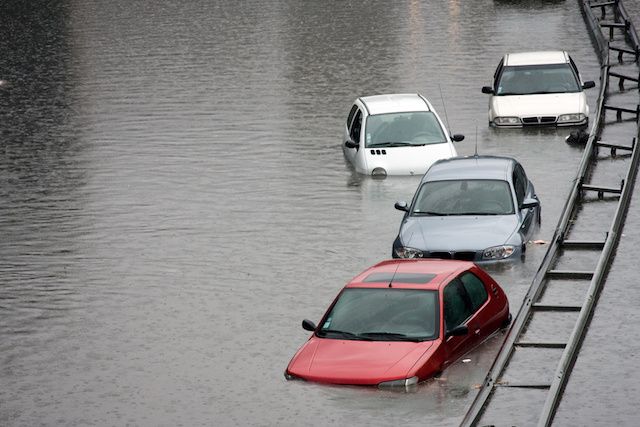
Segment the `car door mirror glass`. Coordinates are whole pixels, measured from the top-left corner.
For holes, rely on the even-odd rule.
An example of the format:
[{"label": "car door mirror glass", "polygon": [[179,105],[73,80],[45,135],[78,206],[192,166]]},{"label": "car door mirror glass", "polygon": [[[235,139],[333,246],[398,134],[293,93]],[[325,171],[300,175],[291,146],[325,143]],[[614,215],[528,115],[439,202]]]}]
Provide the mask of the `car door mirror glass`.
[{"label": "car door mirror glass", "polygon": [[583,89],[587,89],[595,87],[595,82],[593,81],[585,81],[583,84]]},{"label": "car door mirror glass", "polygon": [[459,142],[465,139],[465,136],[461,134],[455,134],[450,138],[455,142]]},{"label": "car door mirror glass", "polygon": [[402,211],[407,212],[408,212],[409,209],[407,203],[404,201],[399,201],[394,204],[395,209]]},{"label": "car door mirror glass", "polygon": [[446,337],[453,336],[462,336],[467,335],[469,331],[467,326],[465,325],[459,325],[446,332]]},{"label": "car door mirror glass", "polygon": [[304,319],[302,322],[302,326],[304,330],[310,331],[314,331],[316,329],[316,325],[311,321],[307,319]]},{"label": "car door mirror glass", "polygon": [[492,87],[488,86],[483,86],[482,89],[482,93],[487,94],[494,94],[494,91]]},{"label": "car door mirror glass", "polygon": [[525,198],[522,203],[521,208],[522,209],[534,208],[535,207],[539,205],[539,201],[535,199],[531,198]]},{"label": "car door mirror glass", "polygon": [[346,142],[345,140],[345,146],[348,148],[358,148],[359,146],[359,144],[351,140],[347,140]]}]

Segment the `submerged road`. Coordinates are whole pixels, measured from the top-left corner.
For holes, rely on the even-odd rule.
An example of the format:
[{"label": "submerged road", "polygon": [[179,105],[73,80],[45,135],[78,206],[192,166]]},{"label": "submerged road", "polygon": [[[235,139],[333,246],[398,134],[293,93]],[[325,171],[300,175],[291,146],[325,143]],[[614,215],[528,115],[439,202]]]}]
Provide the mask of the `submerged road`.
[{"label": "submerged road", "polygon": [[[500,335],[469,355],[470,362],[453,365],[439,380],[427,382],[408,395],[366,389],[285,382],[282,370],[308,334],[299,327],[303,317],[317,321],[338,290],[358,272],[389,255],[401,217],[392,204],[412,196],[420,177],[391,177],[380,182],[358,176],[345,164],[339,143],[348,108],[358,95],[421,91],[441,113],[446,109],[451,129],[468,137],[456,146],[462,156],[478,152],[514,156],[524,165],[543,203],[543,220],[537,239],[550,240],[582,155],[582,148],[564,143],[569,129],[494,130],[487,126],[487,97],[481,93],[504,52],[535,49],[568,49],[585,80],[597,80],[599,65],[575,1],[450,1],[440,4],[410,0],[300,2],[296,0],[257,1],[51,2],[36,0],[27,3],[8,2],[0,16],[0,131],[0,425],[303,425],[458,425],[500,346]],[[640,242],[636,229],[637,201],[634,197],[617,255],[556,419],[567,424],[599,424],[598,412],[624,424],[634,411],[633,328],[635,302],[633,250]],[[490,268],[517,310],[547,247],[531,243],[524,262]],[[592,113],[598,88],[587,93]],[[599,404],[587,387],[606,395]],[[596,217],[586,228],[600,225]]]},{"label": "submerged road", "polygon": [[[640,215],[639,178],[635,177],[634,192],[625,219],[619,242],[589,327],[554,419],[554,425],[565,426],[580,424],[591,425],[636,425],[638,421],[638,410],[631,405],[639,391],[640,376],[637,372],[634,361],[640,353],[640,333],[631,326],[639,316],[637,308],[640,304],[640,292],[634,284],[632,277],[640,272],[637,261],[635,240],[640,236]],[[640,3],[633,1],[623,1],[624,5],[635,26],[639,25]],[[640,95],[638,84],[627,85],[627,98]],[[637,63],[628,68],[632,72],[638,69]],[[614,88],[617,79],[613,79]]]},{"label": "submerged road", "polygon": [[[597,298],[604,285],[632,193],[636,174],[640,160],[638,122],[640,114],[638,87],[640,40],[626,10],[621,2],[600,3],[585,1],[580,3],[602,65],[601,88],[596,114],[573,189],[546,254],[500,351],[476,398],[465,416],[463,425],[530,425],[547,426],[552,424],[592,315],[597,306]],[[585,222],[592,224],[594,219],[600,220],[598,226],[584,227]],[[614,169],[618,171],[618,181],[612,181]]]}]

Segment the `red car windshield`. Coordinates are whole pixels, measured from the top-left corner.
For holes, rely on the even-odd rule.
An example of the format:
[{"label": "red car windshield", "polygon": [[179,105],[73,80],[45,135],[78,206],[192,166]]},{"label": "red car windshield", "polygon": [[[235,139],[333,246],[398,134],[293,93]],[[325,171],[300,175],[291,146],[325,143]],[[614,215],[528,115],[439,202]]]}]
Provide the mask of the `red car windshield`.
[{"label": "red car windshield", "polygon": [[340,295],[337,301],[325,318],[321,328],[317,333],[318,337],[345,339],[380,341],[417,341],[432,340],[438,337],[439,323],[438,295],[436,291],[426,290],[383,288],[346,288]]}]

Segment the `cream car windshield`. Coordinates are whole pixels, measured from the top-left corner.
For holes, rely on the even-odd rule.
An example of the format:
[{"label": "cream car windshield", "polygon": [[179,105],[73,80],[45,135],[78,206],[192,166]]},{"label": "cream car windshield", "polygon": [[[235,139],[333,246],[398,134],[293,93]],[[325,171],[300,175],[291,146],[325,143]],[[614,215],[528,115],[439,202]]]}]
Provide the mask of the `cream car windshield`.
[{"label": "cream car windshield", "polygon": [[446,142],[445,135],[436,116],[431,112],[423,112],[406,112],[372,115],[367,118],[365,142],[367,148],[380,147],[415,146],[419,146],[442,143]]},{"label": "cream car windshield", "polygon": [[446,180],[426,182],[421,186],[412,210],[411,215],[416,216],[442,216],[465,215],[507,215],[514,214],[514,208],[510,188],[507,181],[499,180]]},{"label": "cream car windshield", "polygon": [[496,95],[517,95],[540,94],[581,92],[581,87],[574,73],[569,64],[548,64],[546,65],[516,66],[505,66],[502,72],[496,88]]}]

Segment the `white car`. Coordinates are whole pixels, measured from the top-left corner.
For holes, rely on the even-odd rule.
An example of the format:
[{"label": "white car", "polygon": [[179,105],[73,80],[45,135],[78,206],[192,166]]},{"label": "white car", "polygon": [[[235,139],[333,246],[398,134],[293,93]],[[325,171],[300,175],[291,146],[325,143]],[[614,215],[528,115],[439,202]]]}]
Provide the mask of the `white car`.
[{"label": "white car", "polygon": [[345,156],[359,173],[376,176],[397,175],[422,175],[435,161],[456,156],[456,151],[452,141],[460,141],[464,139],[463,135],[451,135],[428,100],[419,94],[386,94],[358,98],[350,110],[344,131],[343,148]]},{"label": "white car", "polygon": [[492,87],[484,86],[481,92],[492,95],[489,102],[489,124],[499,127],[519,127],[533,125],[579,126],[588,124],[589,111],[584,90],[596,86],[592,80],[583,83],[573,60],[566,51],[539,51],[506,54],[499,64],[494,74],[494,83]]}]

